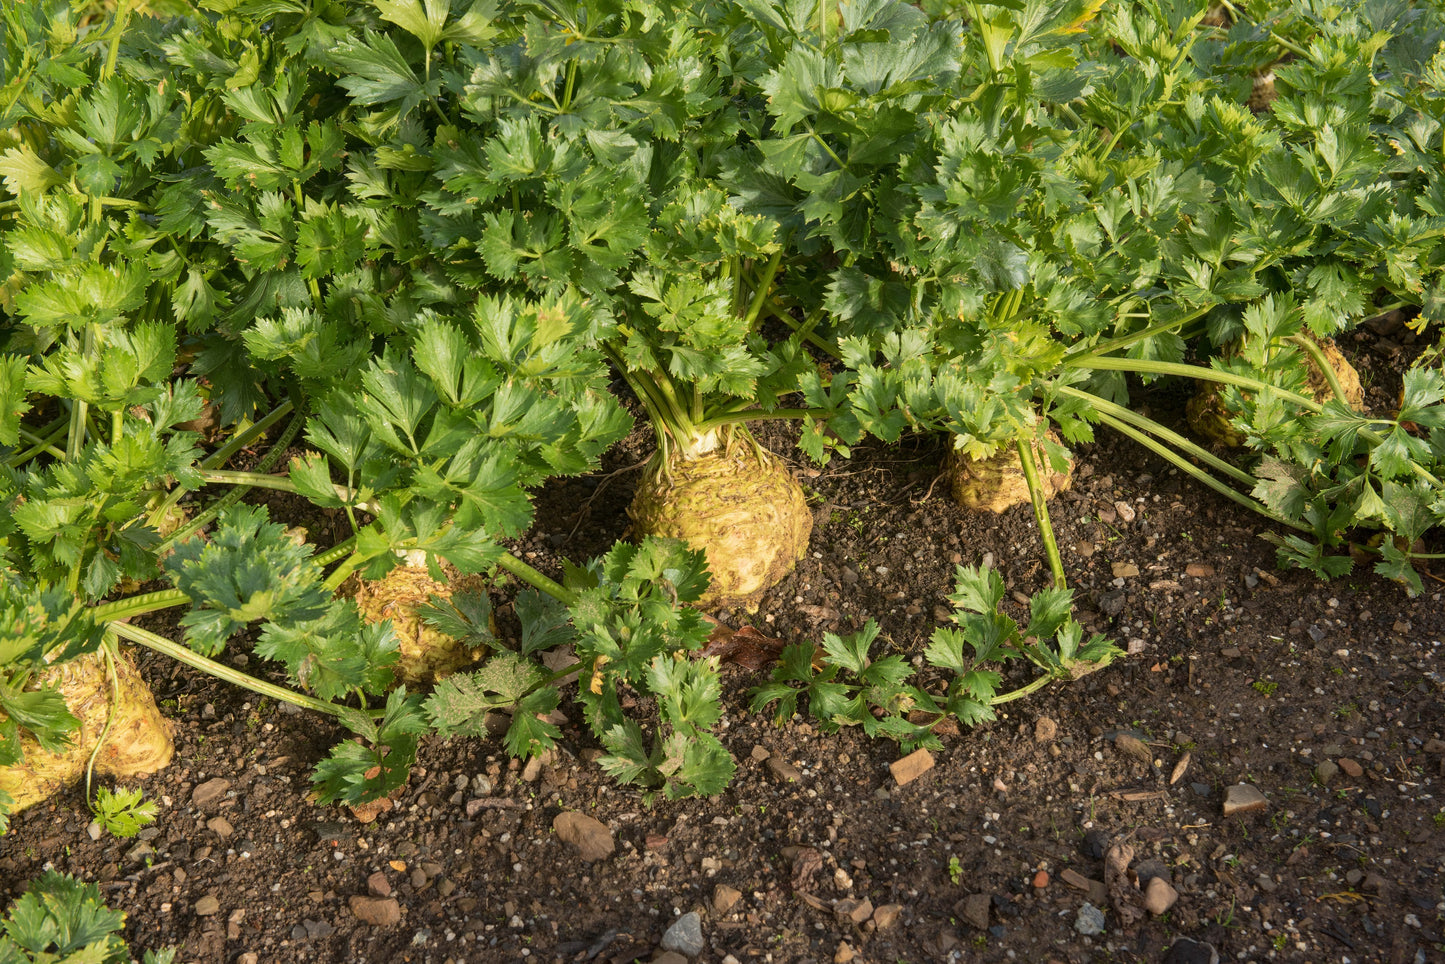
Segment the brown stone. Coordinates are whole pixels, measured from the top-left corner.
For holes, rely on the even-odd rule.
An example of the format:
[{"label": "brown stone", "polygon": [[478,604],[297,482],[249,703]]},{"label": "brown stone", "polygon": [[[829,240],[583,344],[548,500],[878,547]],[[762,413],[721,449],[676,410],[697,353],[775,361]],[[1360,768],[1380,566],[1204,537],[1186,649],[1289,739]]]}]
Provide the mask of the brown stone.
[{"label": "brown stone", "polygon": [[860,899],[847,899],[839,900],[834,906],[834,912],[840,921],[849,921],[855,924],[861,924],[872,916],[874,911],[873,905],[868,898]]},{"label": "brown stone", "polygon": [[204,917],[212,916],[218,913],[220,909],[219,901],[215,896],[208,894],[199,899],[194,906],[194,910],[197,916]]},{"label": "brown stone", "polygon": [[766,760],[766,764],[770,771],[781,781],[787,783],[795,783],[800,781],[802,776],[799,770],[780,756],[771,754]]},{"label": "brown stone", "polygon": [[398,924],[401,919],[400,905],[394,898],[381,898],[357,895],[349,898],[350,911],[361,921],[372,926],[388,926]]},{"label": "brown stone", "polygon": [[740,891],[727,885],[719,884],[715,888],[712,900],[713,910],[720,914],[726,914],[735,906],[742,896]]},{"label": "brown stone", "polygon": [[1178,900],[1179,894],[1170,884],[1161,877],[1154,877],[1149,880],[1144,896],[1144,907],[1152,916],[1160,916],[1169,910]]},{"label": "brown stone", "polygon": [[957,906],[958,913],[969,923],[980,930],[987,930],[991,903],[991,896],[987,894],[973,894],[964,898]]},{"label": "brown stone", "polygon": [[553,828],[563,842],[575,848],[583,860],[592,862],[610,857],[616,849],[612,832],[606,825],[590,816],[572,811],[567,811],[558,815],[553,822]]},{"label": "brown stone", "polygon": [[1061,881],[1079,890],[1086,892],[1089,896],[1089,901],[1097,906],[1104,906],[1107,902],[1107,888],[1102,881],[1088,878],[1071,868],[1065,868],[1059,875]]},{"label": "brown stone", "polygon": [[390,882],[383,872],[377,871],[368,876],[367,883],[369,893],[373,896],[383,898],[391,896],[392,890]]},{"label": "brown stone", "polygon": [[856,958],[856,950],[846,941],[841,941],[838,946],[833,957],[834,964],[851,964]]},{"label": "brown stone", "polygon": [[879,906],[874,911],[872,920],[877,930],[887,929],[895,925],[901,916],[903,908],[901,904],[894,903]]},{"label": "brown stone", "polygon": [[1238,784],[1229,787],[1226,792],[1226,797],[1223,806],[1223,816],[1259,811],[1267,809],[1268,801],[1264,794],[1252,785],[1246,784]]},{"label": "brown stone", "polygon": [[195,806],[203,807],[222,797],[231,786],[231,781],[221,778],[215,778],[197,786],[192,794],[192,802]]},{"label": "brown stone", "polygon": [[1186,566],[1186,575],[1198,578],[1206,578],[1215,575],[1215,570],[1213,566],[1201,563],[1191,563]]},{"label": "brown stone", "polygon": [[934,759],[928,750],[921,748],[889,765],[890,770],[896,782],[900,786],[908,784],[934,766]]},{"label": "brown stone", "polygon": [[1362,776],[1364,771],[1362,766],[1356,761],[1350,758],[1342,757],[1336,761],[1340,769],[1351,778],[1358,778]]},{"label": "brown stone", "polygon": [[1036,721],[1035,728],[1035,739],[1041,743],[1048,743],[1052,741],[1056,738],[1058,730],[1058,726],[1056,722],[1050,718],[1046,717],[1041,717]]}]

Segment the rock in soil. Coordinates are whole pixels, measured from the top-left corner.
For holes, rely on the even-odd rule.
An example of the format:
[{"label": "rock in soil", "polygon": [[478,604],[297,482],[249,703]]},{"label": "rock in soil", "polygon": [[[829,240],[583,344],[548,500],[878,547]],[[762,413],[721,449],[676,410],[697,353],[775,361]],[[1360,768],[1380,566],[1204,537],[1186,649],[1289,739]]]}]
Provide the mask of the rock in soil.
[{"label": "rock in soil", "polygon": [[665,950],[677,952],[689,958],[694,958],[701,954],[706,946],[702,935],[700,917],[696,912],[690,912],[678,918],[667,930],[662,939],[661,945]]},{"label": "rock in soil", "polygon": [[401,919],[399,902],[392,898],[378,898],[358,895],[349,898],[349,906],[354,916],[365,923],[374,926],[386,926],[398,924]]},{"label": "rock in soil", "polygon": [[1160,964],[1220,964],[1220,955],[1212,944],[1187,938],[1179,938],[1171,946]]},{"label": "rock in soil", "polygon": [[1095,936],[1104,932],[1106,920],[1103,911],[1089,903],[1084,903],[1077,913],[1074,927],[1077,932],[1084,936]]},{"label": "rock in soil", "polygon": [[921,748],[890,764],[889,769],[897,784],[901,787],[911,782],[934,766],[934,758],[928,750]]},{"label": "rock in soil", "polygon": [[1228,788],[1223,806],[1223,814],[1227,817],[1235,814],[1252,812],[1264,810],[1268,807],[1268,801],[1264,794],[1252,785],[1246,784],[1236,784]]},{"label": "rock in soil", "polygon": [[959,913],[968,923],[981,930],[987,929],[989,921],[989,914],[992,901],[989,894],[972,894],[963,899],[959,908]]},{"label": "rock in soil", "polygon": [[577,850],[580,857],[586,862],[594,862],[611,856],[615,850],[615,843],[612,832],[607,826],[594,818],[574,811],[564,811],[553,820],[553,827],[560,839]]},{"label": "rock in soil", "polygon": [[1144,896],[1144,907],[1152,915],[1157,917],[1167,912],[1178,900],[1179,894],[1170,884],[1161,877],[1154,877],[1149,880]]},{"label": "rock in soil", "polygon": [[741,897],[741,892],[729,886],[720,884],[715,888],[712,901],[713,910],[719,914],[726,914],[735,906]]}]

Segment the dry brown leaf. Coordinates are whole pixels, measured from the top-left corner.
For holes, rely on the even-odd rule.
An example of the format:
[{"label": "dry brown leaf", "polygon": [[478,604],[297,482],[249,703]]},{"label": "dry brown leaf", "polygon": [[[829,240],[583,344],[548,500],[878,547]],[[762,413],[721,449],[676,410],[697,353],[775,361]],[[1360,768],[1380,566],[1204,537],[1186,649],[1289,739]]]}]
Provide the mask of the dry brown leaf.
[{"label": "dry brown leaf", "polygon": [[783,640],[767,636],[751,626],[745,626],[735,631],[724,624],[717,622],[699,656],[706,657],[718,656],[723,663],[732,663],[754,671],[764,670],[777,661],[785,644]]},{"label": "dry brown leaf", "polygon": [[814,876],[822,869],[823,863],[822,857],[818,850],[810,847],[804,847],[799,849],[793,860],[792,886],[795,891],[803,891],[808,888]]},{"label": "dry brown leaf", "polygon": [[1134,857],[1134,848],[1126,843],[1118,843],[1111,846],[1105,856],[1104,876],[1109,902],[1119,921],[1121,928],[1130,929],[1145,916],[1140,892],[1129,876],[1129,867]]}]

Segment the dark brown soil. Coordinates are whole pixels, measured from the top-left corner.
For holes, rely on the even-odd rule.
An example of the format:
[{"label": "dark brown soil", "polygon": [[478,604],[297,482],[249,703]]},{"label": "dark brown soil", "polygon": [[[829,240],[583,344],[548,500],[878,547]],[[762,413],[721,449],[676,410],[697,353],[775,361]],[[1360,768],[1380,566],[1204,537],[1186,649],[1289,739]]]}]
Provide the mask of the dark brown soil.
[{"label": "dark brown soil", "polygon": [[[898,747],[851,731],[826,736],[800,717],[780,728],[747,710],[747,692],[763,675],[727,666],[722,737],[739,763],[734,783],[717,798],[648,805],[603,776],[579,713],[568,708],[567,744],[549,765],[523,769],[490,741],[429,741],[400,804],[369,825],[306,800],[311,767],[342,732],[146,653],[142,666],[178,729],[176,762],[142,786],[162,811],[140,840],[93,839],[81,790],[17,816],[0,845],[0,904],[48,865],[98,882],[110,902],[130,914],[126,935],[137,949],[179,944],[183,961],[650,961],[678,915],[700,913],[704,961],[1201,961],[1180,937],[1211,943],[1223,961],[1445,961],[1445,719],[1440,647],[1445,625],[1439,579],[1413,601],[1400,586],[1363,573],[1329,584],[1277,567],[1258,520],[1116,438],[1080,447],[1076,483],[1051,508],[1081,619],[1131,652],[1107,670],[1005,707],[995,723],[948,736],[932,767],[902,786],[890,771]],[[889,648],[913,658],[946,615],[954,565],[991,561],[1015,594],[1041,589],[1049,578],[1029,508],[981,518],[963,513],[934,484],[942,443],[916,439],[896,447],[866,446],[819,472],[795,463],[816,507],[812,553],[754,614],[720,614],[791,642],[880,621]],[[561,484],[542,494],[535,537],[517,548],[541,568],[602,552],[626,530],[624,511],[645,435],[615,454],[613,475]],[[552,830],[564,810],[596,817],[616,836],[613,856],[588,864]],[[383,880],[402,911],[399,924],[362,924],[350,902]],[[1162,876],[1180,895],[1163,916],[1146,914],[1136,884]],[[1257,811],[1223,816],[1227,787],[1253,785],[1268,801]],[[1083,888],[1106,881],[1105,853],[1122,843],[1119,887],[1102,899]],[[1075,927],[1088,901],[1106,910],[1105,932],[1086,936]],[[230,784],[214,801],[196,805],[196,788],[220,777]],[[1183,405],[1165,395],[1160,418]]]}]

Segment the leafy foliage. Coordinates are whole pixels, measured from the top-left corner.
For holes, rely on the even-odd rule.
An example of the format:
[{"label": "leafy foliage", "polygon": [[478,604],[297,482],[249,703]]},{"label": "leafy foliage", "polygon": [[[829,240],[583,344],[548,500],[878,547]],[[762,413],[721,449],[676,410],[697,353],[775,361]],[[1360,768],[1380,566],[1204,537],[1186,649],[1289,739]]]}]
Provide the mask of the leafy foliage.
[{"label": "leafy foliage", "polygon": [[[900,653],[873,659],[871,652],[881,630],[871,618],[859,631],[843,638],[827,632],[820,647],[805,643],[786,647],[770,681],[752,691],[751,707],[758,713],[772,708],[775,721],[780,725],[797,714],[799,697],[806,697],[808,713],[826,733],[857,724],[870,737],[888,737],[908,749],[942,746],[933,729],[948,718],[973,726],[996,718],[993,707],[1034,691],[1051,681],[1068,681],[1107,666],[1121,651],[1097,633],[1085,642],[1082,627],[1071,618],[1072,590],[1047,589],[1030,597],[1030,620],[1024,628],[1000,610],[1006,587],[992,569],[959,566],[954,592],[949,598],[955,607],[954,627],[939,627],[923,653],[929,676],[951,673],[950,681],[921,685],[910,682],[917,675]],[[1021,657],[1043,672],[1035,680],[1015,690],[1003,692],[1002,665]]]},{"label": "leafy foliage", "polygon": [[158,806],[152,801],[143,800],[142,790],[121,787],[114,791],[102,786],[97,792],[94,804],[95,817],[103,829],[120,838],[132,838],[145,827],[155,822]]},{"label": "leafy foliage", "polygon": [[[96,885],[82,882],[68,875],[48,870],[30,882],[27,891],[12,904],[0,925],[0,962],[7,964],[41,964],[45,962],[95,962],[99,964],[122,964],[132,959],[126,944],[118,935],[124,924],[126,914],[106,908]],[[145,951],[142,964],[169,964],[175,957],[175,948],[159,951]]]}]

